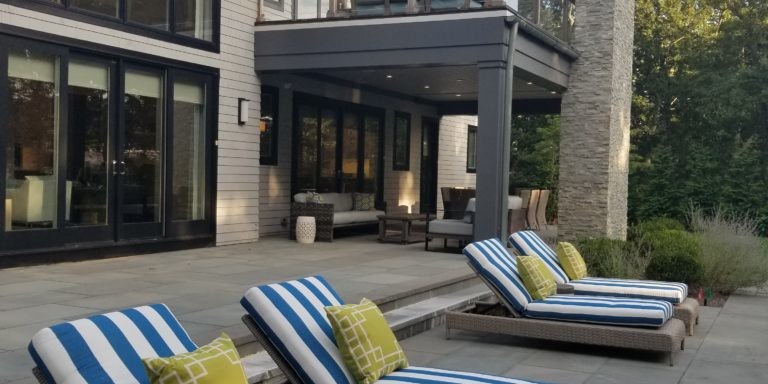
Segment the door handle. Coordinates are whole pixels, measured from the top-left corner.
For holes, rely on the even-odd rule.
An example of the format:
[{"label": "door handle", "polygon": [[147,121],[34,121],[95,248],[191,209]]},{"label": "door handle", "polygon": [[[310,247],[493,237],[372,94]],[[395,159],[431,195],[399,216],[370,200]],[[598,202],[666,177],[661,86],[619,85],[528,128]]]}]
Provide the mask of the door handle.
[{"label": "door handle", "polygon": [[117,160],[113,160],[112,163],[112,175],[114,176],[118,175],[117,166]]}]

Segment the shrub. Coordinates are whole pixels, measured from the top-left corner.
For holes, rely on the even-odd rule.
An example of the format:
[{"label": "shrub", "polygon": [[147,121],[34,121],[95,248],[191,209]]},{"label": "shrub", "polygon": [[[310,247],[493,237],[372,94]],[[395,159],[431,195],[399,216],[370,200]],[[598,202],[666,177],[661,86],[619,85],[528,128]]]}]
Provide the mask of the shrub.
[{"label": "shrub", "polygon": [[758,221],[747,216],[729,215],[721,209],[716,209],[711,215],[707,215],[699,208],[693,208],[690,213],[692,229],[700,236],[700,255],[702,266],[701,282],[706,287],[722,293],[730,293],[739,288],[756,286],[764,284],[768,279],[768,250],[765,246],[764,240],[756,235],[758,227]]},{"label": "shrub", "polygon": [[652,219],[643,221],[631,227],[629,231],[629,238],[633,241],[642,243],[644,238],[653,234],[654,233],[669,230],[676,230],[681,231],[685,230],[685,226],[675,219],[662,217]]},{"label": "shrub", "polygon": [[638,279],[643,277],[647,261],[647,256],[634,243],[604,238],[598,238],[596,239],[582,239],[577,241],[575,245],[584,259],[588,268],[589,276]]},{"label": "shrub", "polygon": [[645,234],[644,240],[650,250],[650,258],[646,270],[647,279],[676,282],[682,282],[693,285],[698,283],[702,272],[702,266],[699,260],[699,240],[697,236],[691,233],[679,230],[664,230]]}]

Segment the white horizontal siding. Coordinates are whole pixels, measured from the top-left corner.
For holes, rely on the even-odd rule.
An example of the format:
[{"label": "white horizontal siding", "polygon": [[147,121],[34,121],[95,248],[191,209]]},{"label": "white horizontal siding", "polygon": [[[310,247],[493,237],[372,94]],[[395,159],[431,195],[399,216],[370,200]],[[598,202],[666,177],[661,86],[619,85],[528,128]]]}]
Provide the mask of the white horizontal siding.
[{"label": "white horizontal siding", "polygon": [[[254,72],[254,42],[253,37],[258,5],[256,0],[221,0],[221,35],[220,54],[183,46],[39,12],[0,3],[0,24],[9,25],[137,52],[220,69],[218,129],[219,145],[216,215],[218,244],[230,244],[257,240],[259,232],[259,135],[258,128],[259,106],[259,81]],[[244,127],[237,124],[238,98],[250,99],[250,121]]]},{"label": "white horizontal siding", "polygon": [[468,131],[468,126],[473,125],[477,126],[477,116],[445,116],[440,119],[438,161],[438,192],[437,202],[438,214],[442,214],[443,210],[442,196],[439,191],[443,187],[470,187],[474,188],[476,184],[475,174],[466,172],[467,141]]}]

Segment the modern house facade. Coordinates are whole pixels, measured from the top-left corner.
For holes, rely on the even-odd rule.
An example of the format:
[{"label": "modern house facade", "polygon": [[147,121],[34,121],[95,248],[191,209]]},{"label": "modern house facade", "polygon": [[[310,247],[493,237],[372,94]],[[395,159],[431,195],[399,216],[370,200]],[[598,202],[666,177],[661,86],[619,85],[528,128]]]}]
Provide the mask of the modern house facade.
[{"label": "modern house facade", "polygon": [[565,235],[598,234],[622,237],[626,230],[626,197],[633,2],[569,0],[439,1],[174,0],[160,1],[122,0],[0,0],[0,136],[3,194],[0,264],[7,265],[166,249],[253,242],[261,236],[287,234],[292,196],[299,191],[372,193],[393,212],[439,212],[441,186],[478,188],[476,237],[499,236],[504,230],[508,189],[511,115],[515,113],[562,113],[560,228]]}]

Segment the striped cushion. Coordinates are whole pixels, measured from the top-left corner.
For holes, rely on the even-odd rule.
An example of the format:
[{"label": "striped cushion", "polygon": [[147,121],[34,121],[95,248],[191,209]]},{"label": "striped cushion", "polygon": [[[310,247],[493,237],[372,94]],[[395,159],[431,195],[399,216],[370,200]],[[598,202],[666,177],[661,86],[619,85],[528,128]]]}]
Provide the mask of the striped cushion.
[{"label": "striped cushion", "polygon": [[688,286],[684,283],[660,282],[658,281],[600,278],[587,277],[583,279],[569,281],[569,284],[574,287],[574,293],[578,295],[588,295],[607,296],[655,299],[668,301],[674,304],[679,304],[683,302],[687,296],[688,292]]},{"label": "striped cushion", "polygon": [[559,265],[557,256],[550,246],[545,243],[534,231],[519,231],[509,236],[509,240],[518,255],[525,256],[538,256],[544,260],[547,266],[555,277],[555,281],[559,284],[565,284],[570,281],[566,273]]},{"label": "striped cushion", "polygon": [[167,307],[163,304],[155,304],[95,316],[59,324],[41,330],[34,335],[29,346],[29,353],[50,383],[70,384],[81,383],[139,383],[146,384],[150,382],[141,359],[149,357],[168,357],[178,354],[194,351],[197,347]]},{"label": "striped cushion", "polygon": [[483,278],[495,287],[513,307],[517,312],[522,313],[528,303],[532,301],[531,297],[524,286],[517,269],[516,261],[498,239],[491,239],[472,243],[463,249],[464,254],[468,259],[471,264]]},{"label": "striped cushion", "polygon": [[672,304],[667,301],[624,298],[601,297],[562,295],[555,295],[540,301],[535,301],[529,304],[525,313],[526,317],[534,318],[615,325],[653,327],[658,327],[664,324],[674,313]]},{"label": "striped cushion", "polygon": [[336,345],[331,326],[326,316],[324,307],[343,305],[343,301],[328,283],[320,276],[260,286],[249,289],[241,301],[242,305],[305,383],[337,383],[341,384],[354,383],[354,379],[344,364],[343,359]]},{"label": "striped cushion", "polygon": [[378,380],[375,384],[405,384],[422,383],[426,384],[445,383],[470,384],[506,384],[510,383],[517,384],[533,383],[532,382],[521,380],[474,373],[470,373],[429,368],[417,367],[411,366],[411,367],[394,372]]},{"label": "striped cushion", "polygon": [[[583,279],[566,281],[570,285],[574,287],[574,293],[578,295],[610,296],[655,299],[668,301],[674,304],[682,303],[688,295],[687,285],[683,283],[663,282],[644,280],[634,280],[610,278],[596,278],[588,277]],[[548,245],[533,231],[521,231],[510,235],[509,240],[519,254],[536,255],[543,258],[559,283],[564,283],[558,279],[559,274],[555,270],[553,266],[563,273],[562,277],[568,277],[560,267],[556,255]]]}]

